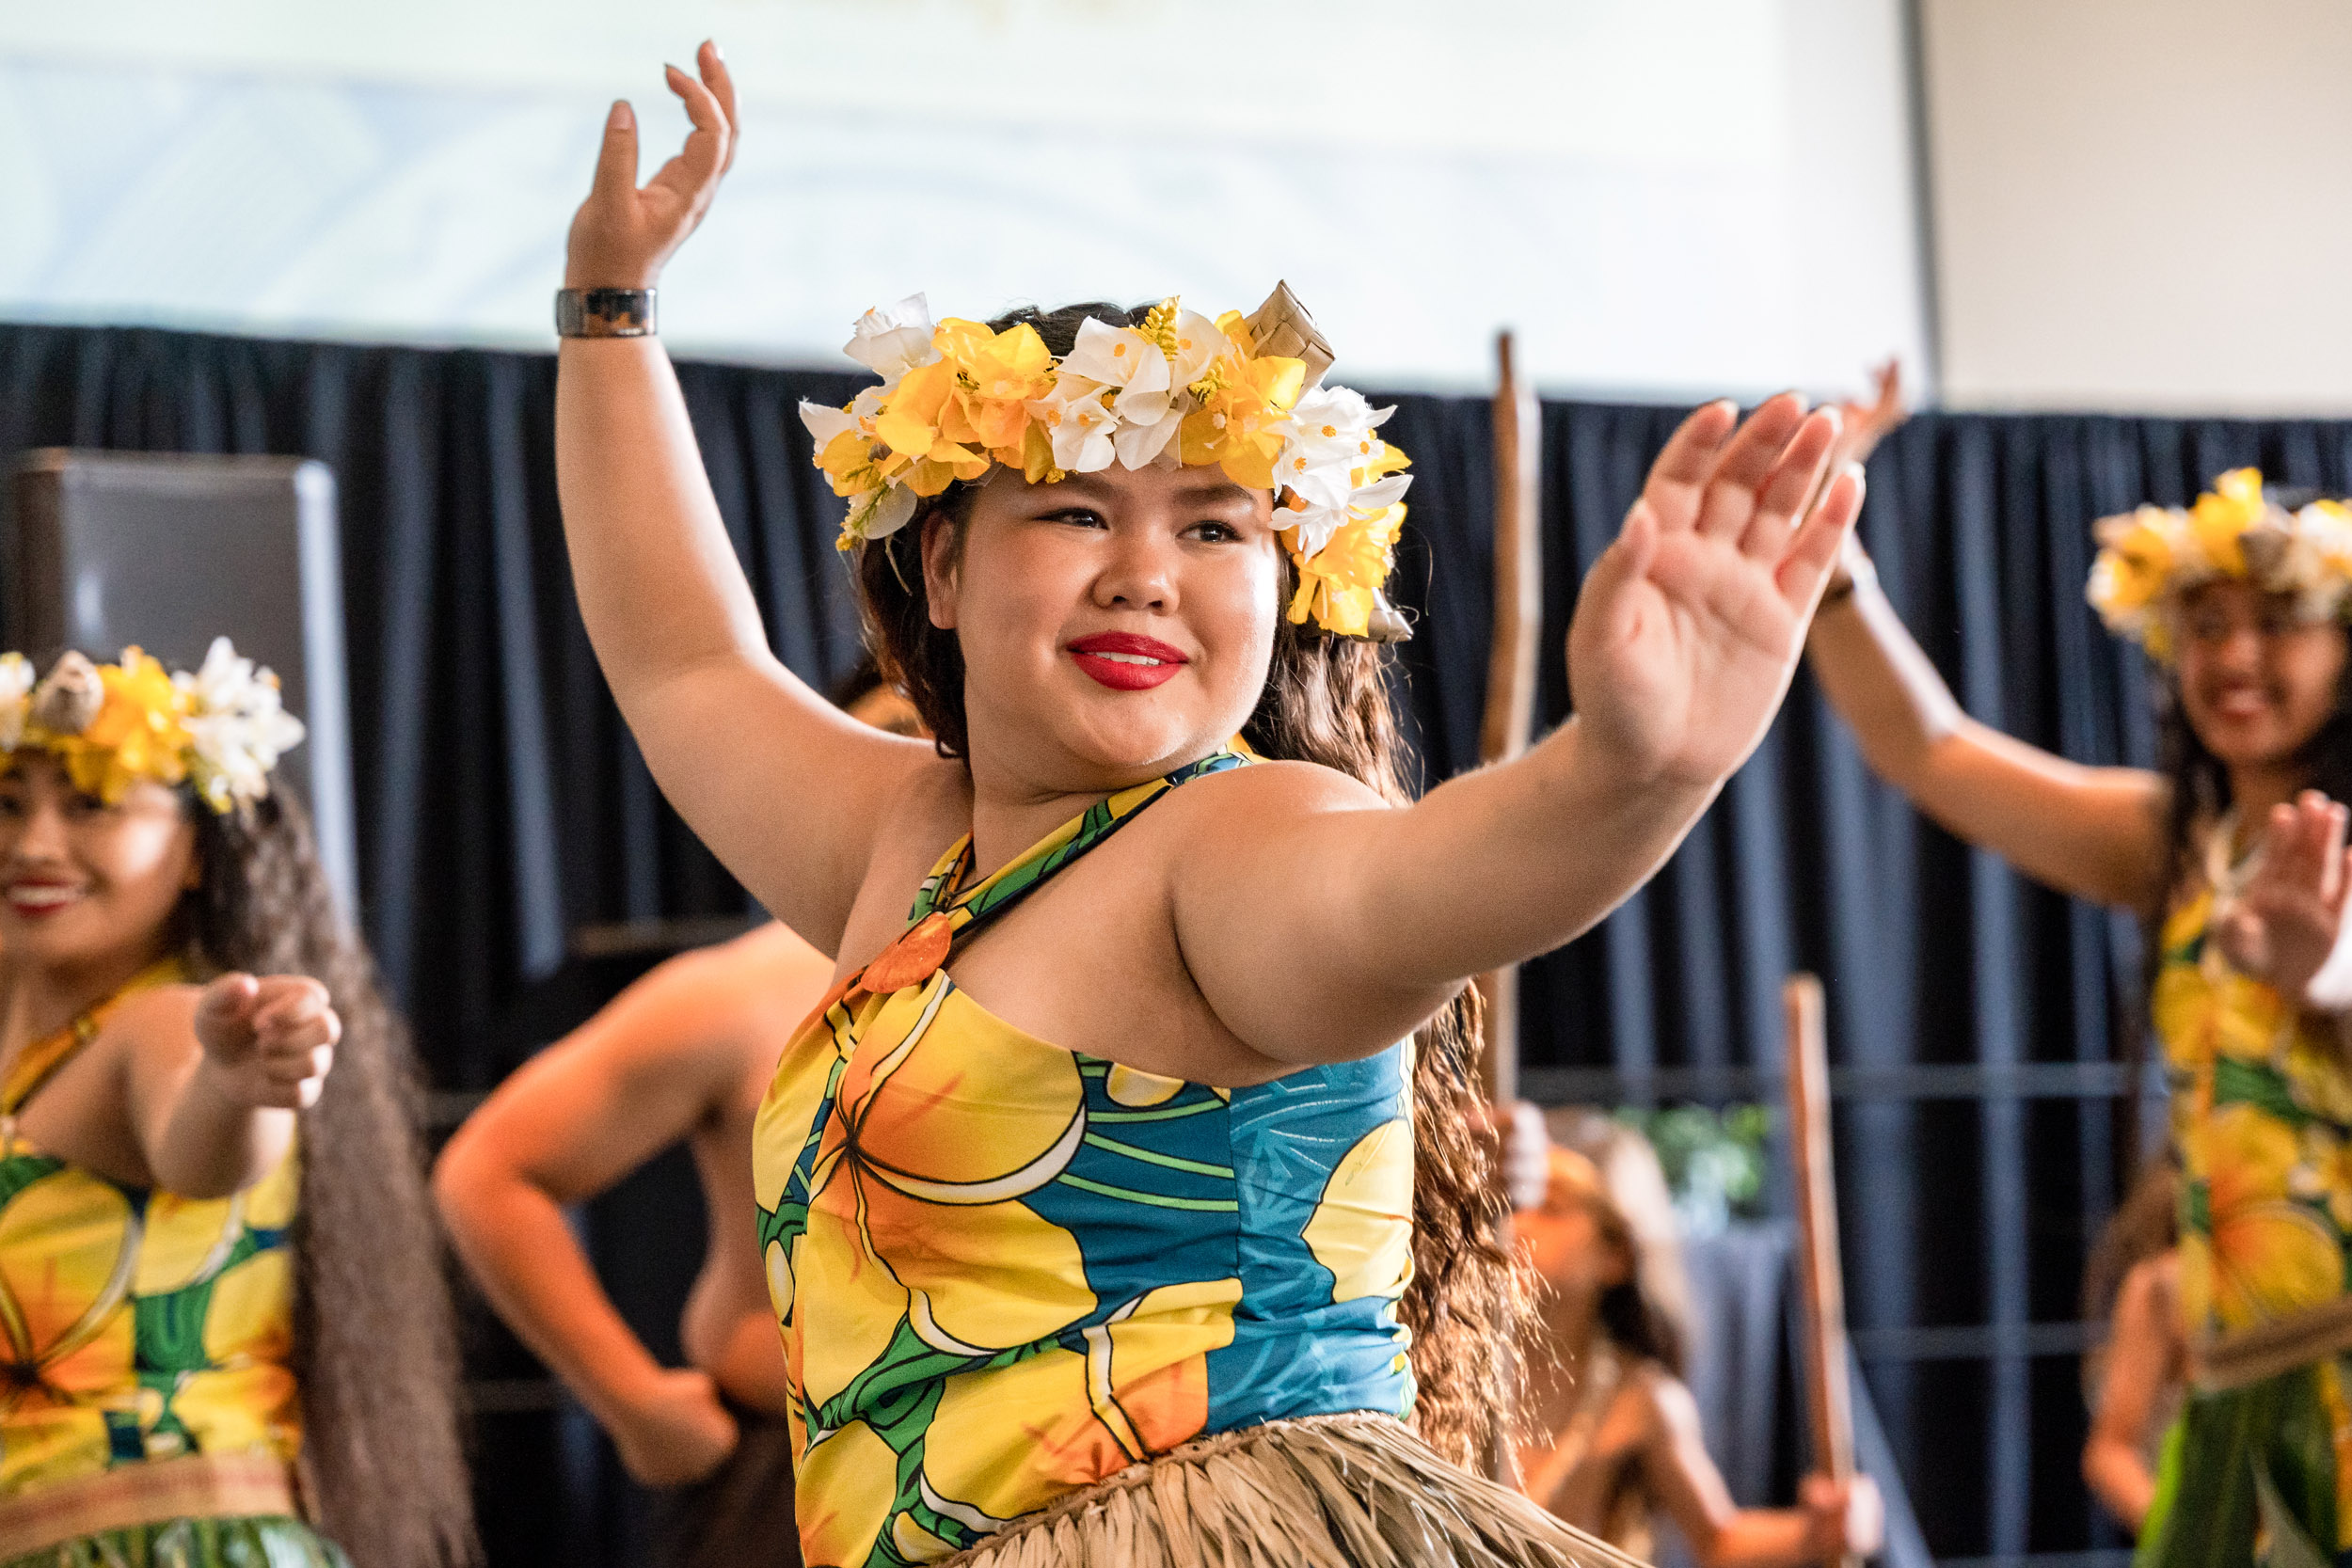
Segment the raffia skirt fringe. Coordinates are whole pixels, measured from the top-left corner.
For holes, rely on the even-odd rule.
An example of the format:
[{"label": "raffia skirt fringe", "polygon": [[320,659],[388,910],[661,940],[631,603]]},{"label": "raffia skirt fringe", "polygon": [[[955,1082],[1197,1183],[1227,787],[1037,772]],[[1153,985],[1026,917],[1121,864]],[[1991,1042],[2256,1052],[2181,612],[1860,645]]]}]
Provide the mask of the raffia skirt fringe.
[{"label": "raffia skirt fringe", "polygon": [[946,1568],[1641,1568],[1638,1560],[1558,1520],[1514,1491],[1448,1465],[1392,1417],[1359,1413],[1267,1423],[1205,1438],[1126,1469],[1012,1523],[987,1542],[946,1560]]}]

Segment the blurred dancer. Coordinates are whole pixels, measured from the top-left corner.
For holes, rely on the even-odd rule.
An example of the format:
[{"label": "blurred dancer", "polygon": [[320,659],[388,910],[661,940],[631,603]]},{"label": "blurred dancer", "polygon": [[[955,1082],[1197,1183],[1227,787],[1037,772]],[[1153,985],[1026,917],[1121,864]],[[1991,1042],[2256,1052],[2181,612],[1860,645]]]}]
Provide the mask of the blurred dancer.
[{"label": "blurred dancer", "polygon": [[[773,921],[727,943],[664,961],[585,1024],[513,1073],[452,1138],[436,1169],[435,1191],[460,1251],[499,1314],[574,1392],[612,1438],[627,1469],[643,1483],[671,1490],[659,1515],[655,1560],[680,1568],[798,1564],[786,1374],[755,1239],[750,1174],[752,1119],[786,1041],[825,994],[833,961]],[[664,1369],[629,1329],[601,1287],[563,1210],[605,1191],[680,1140],[691,1149],[709,1216],[709,1249],[680,1322],[689,1368]],[[893,734],[920,734],[914,709],[867,665],[834,695],[853,717]]]},{"label": "blurred dancer", "polygon": [[1943,827],[2065,894],[2143,914],[2157,960],[2149,1014],[2171,1083],[2171,1152],[2181,1170],[2179,1296],[2197,1379],[2140,1531],[2142,1568],[2333,1562],[2352,1540],[2352,1432],[2343,1360],[2352,1350],[2352,947],[2338,955],[2347,883],[2344,800],[2352,795],[2352,694],[2345,620],[2352,608],[2352,510],[2336,501],[2274,494],[2251,468],[2226,473],[2189,508],[2147,507],[2103,521],[2087,594],[2112,631],[2142,645],[2157,681],[2163,770],[2085,767],[2021,743],[1967,717],[1880,591],[1868,559],[1853,542],[1818,610],[1807,646],[1820,686],[1852,727],[1869,766]]},{"label": "blurred dancer", "polygon": [[69,654],[38,685],[22,657],[0,656],[0,1563],[173,1565],[188,1568],[440,1568],[471,1556],[471,1527],[455,1411],[453,1333],[417,1141],[405,1116],[404,1040],[328,889],[301,809],[272,772],[278,754],[302,737],[272,679],[222,641],[199,671],[175,677],[134,648],[103,668]]},{"label": "blurred dancer", "polygon": [[1680,1529],[1704,1568],[1787,1568],[1875,1551],[1880,1544],[1883,1505],[1867,1476],[1840,1485],[1823,1474],[1805,1479],[1800,1509],[1738,1508],[1704,1444],[1696,1405],[1682,1381],[1682,1330],[1644,1283],[1644,1259],[1636,1229],[1585,1154],[1555,1146],[1548,1149],[1548,1180],[1540,1207],[1517,1214],[1514,1233],[1546,1286],[1539,1339],[1530,1349],[1530,1427],[1541,1435],[1518,1455],[1525,1492],[1562,1518],[1641,1559],[1653,1556],[1652,1519],[1661,1513]]}]

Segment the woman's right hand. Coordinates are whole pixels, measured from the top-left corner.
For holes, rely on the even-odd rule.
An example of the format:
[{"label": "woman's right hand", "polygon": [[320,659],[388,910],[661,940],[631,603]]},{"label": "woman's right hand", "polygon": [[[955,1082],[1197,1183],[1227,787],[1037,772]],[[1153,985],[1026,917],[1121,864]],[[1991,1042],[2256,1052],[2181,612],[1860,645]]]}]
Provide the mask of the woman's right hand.
[{"label": "woman's right hand", "polygon": [[622,1462],[632,1478],[646,1486],[680,1486],[707,1479],[734,1453],[739,1438],[738,1424],[720,1401],[715,1384],[708,1374],[695,1369],[664,1369],[653,1384],[629,1402],[610,1431]]},{"label": "woman's right hand", "polygon": [[734,157],[737,140],[737,104],[731,78],[715,42],[706,41],[696,55],[700,80],[674,67],[665,67],[668,85],[682,100],[693,128],[680,152],[669,160],[643,188],[637,187],[638,146],[634,114],[627,100],[615,102],[609,117],[592,189],[576,214],[567,238],[566,288],[652,289],[666,260],[699,225]]},{"label": "woman's right hand", "polygon": [[1841,1557],[1867,1557],[1876,1554],[1884,1542],[1884,1503],[1870,1477],[1859,1474],[1843,1482],[1819,1473],[1805,1478],[1800,1490],[1800,1507],[1807,1520],[1807,1546],[1817,1560],[1825,1561]]}]

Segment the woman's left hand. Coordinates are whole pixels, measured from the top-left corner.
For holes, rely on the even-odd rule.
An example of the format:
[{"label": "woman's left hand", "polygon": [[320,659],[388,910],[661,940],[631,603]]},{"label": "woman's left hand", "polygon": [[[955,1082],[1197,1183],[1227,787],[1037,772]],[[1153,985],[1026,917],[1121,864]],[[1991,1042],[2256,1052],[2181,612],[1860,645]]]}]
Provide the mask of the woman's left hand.
[{"label": "woman's left hand", "polygon": [[1837,549],[1859,511],[1864,484],[1858,469],[1839,473],[1806,512],[1841,424],[1833,410],[1807,415],[1801,398],[1788,393],[1765,403],[1740,426],[1729,403],[1709,404],[1687,419],[1660,455],[1615,543],[1599,558],[1585,580],[1567,641],[1573,707],[1587,736],[1612,753],[1628,782],[1711,788],[1740,764],[1761,739],[1789,683],[1809,619]]},{"label": "woman's left hand", "polygon": [[2352,1007],[2352,974],[2326,974],[2342,932],[2347,891],[2352,889],[2345,847],[2347,809],[2316,791],[2306,791],[2295,803],[2275,806],[2266,824],[2261,863],[2245,889],[2217,914],[2217,939],[2233,966],[2266,983],[2296,1004],[2332,1012]]}]

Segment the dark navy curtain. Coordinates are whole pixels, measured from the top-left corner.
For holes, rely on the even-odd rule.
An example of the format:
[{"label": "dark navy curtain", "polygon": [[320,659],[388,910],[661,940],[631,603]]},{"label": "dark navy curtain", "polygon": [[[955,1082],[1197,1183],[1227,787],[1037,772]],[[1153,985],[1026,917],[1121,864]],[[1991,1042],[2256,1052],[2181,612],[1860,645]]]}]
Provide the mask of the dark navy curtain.
[{"label": "dark navy curtain", "polygon": [[[1779,1054],[1778,986],[1791,968],[1817,970],[1830,985],[1848,1290],[1857,1349],[1931,1547],[1947,1560],[2113,1550],[2080,1486],[2077,1286],[2085,1245],[2115,1198],[2121,1055],[2139,986],[2134,924],[2049,895],[1929,827],[1865,774],[1850,741],[1803,677],[1767,743],[1655,883],[1591,935],[1533,966],[1526,988],[1528,1087],[1541,1098],[1617,1101],[1772,1099]],[[746,914],[745,897],[664,808],[610,706],[570,597],[551,475],[552,361],[543,356],[272,342],[145,330],[0,325],[0,456],[35,446],[305,454],[332,464],[341,483],[366,927],[444,1098],[485,1089],[644,962],[582,956],[578,932],[634,920]],[[2146,671],[2101,631],[2082,599],[2091,519],[2144,499],[2182,501],[2220,468],[2253,462],[2284,483],[2352,489],[2352,424],[1923,414],[1874,459],[1865,531],[1896,604],[1974,714],[2084,761],[2149,759]],[[821,682],[855,658],[856,622],[831,541],[839,509],[810,467],[795,400],[846,401],[858,382],[842,374],[697,365],[682,375],[719,499],[784,659]],[[1473,761],[1487,636],[1488,411],[1480,401],[1406,396],[1390,430],[1418,473],[1397,595],[1420,620],[1398,682],[1428,781]],[[1547,720],[1568,713],[1560,649],[1581,572],[1611,536],[1677,411],[1555,402],[1544,407]],[[554,1465],[574,1483],[606,1466],[580,1421],[548,1413],[524,1363],[492,1346],[480,1399],[501,1560],[610,1561],[628,1510],[533,1509],[524,1479]],[[660,1343],[695,1228],[626,1191],[589,1221],[615,1288]]]}]

